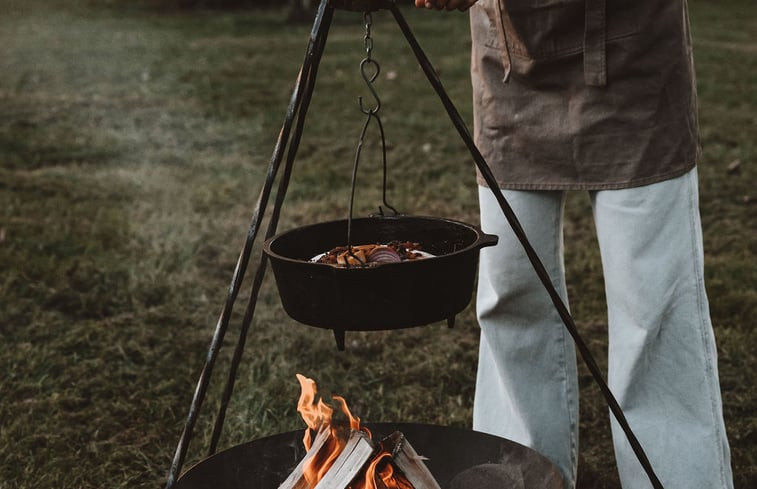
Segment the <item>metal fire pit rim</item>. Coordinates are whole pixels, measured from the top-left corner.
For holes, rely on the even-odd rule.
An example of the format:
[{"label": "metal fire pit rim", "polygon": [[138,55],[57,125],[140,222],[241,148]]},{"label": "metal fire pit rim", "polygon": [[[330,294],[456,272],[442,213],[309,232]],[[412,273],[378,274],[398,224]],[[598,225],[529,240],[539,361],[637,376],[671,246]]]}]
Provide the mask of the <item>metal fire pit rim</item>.
[{"label": "metal fire pit rim", "polygon": [[[438,431],[446,432],[451,434],[460,433],[464,436],[475,436],[481,440],[488,440],[511,446],[537,457],[556,470],[556,466],[543,454],[521,443],[496,435],[476,430],[429,423],[381,421],[383,422],[366,422],[361,425],[385,437],[396,431],[401,431],[405,436],[407,431],[423,430],[429,432]],[[201,470],[203,465],[228,456],[233,452],[255,444],[263,444],[280,438],[282,443],[291,440],[300,441],[299,434],[304,433],[305,428],[282,432],[264,436],[227,447],[195,462],[183,472],[176,482],[181,484],[182,479],[190,475],[192,471],[196,469]],[[413,444],[413,439],[409,437],[409,442]]]},{"label": "metal fire pit rim", "polygon": [[[393,263],[381,263],[380,268],[417,265],[460,255],[468,252],[474,249],[496,244],[498,239],[496,235],[487,234],[478,226],[454,219],[443,217],[433,216],[400,214],[396,216],[371,216],[351,219],[353,223],[358,222],[364,222],[372,220],[400,220],[405,219],[423,221],[431,221],[442,222],[463,227],[476,233],[477,239],[468,245],[452,252],[419,260],[409,260]],[[344,273],[375,270],[380,267],[339,267],[326,263],[313,262],[308,260],[289,257],[277,253],[271,248],[275,241],[291,233],[298,232],[304,232],[321,227],[342,223],[348,223],[348,218],[319,222],[296,227],[290,229],[277,234],[265,240],[263,244],[263,250],[269,257],[290,263],[305,264],[322,267],[327,267],[338,273]]]}]

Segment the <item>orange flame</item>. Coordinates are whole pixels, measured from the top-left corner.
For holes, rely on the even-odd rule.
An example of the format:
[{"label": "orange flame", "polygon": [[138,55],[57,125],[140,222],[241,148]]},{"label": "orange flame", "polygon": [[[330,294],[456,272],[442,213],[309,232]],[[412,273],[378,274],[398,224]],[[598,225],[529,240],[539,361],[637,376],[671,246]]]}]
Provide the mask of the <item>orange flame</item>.
[{"label": "orange flame", "polygon": [[[327,429],[331,430],[330,435],[323,446],[306,464],[304,468],[304,477],[309,487],[314,488],[320,480],[324,477],[346,445],[343,431],[331,426],[334,410],[321,399],[316,402],[317,388],[315,381],[300,374],[296,375],[301,387],[301,392],[297,408],[307,426],[302,440],[306,450],[310,450],[313,442],[311,430],[318,432]],[[382,447],[369,463],[362,480],[358,480],[347,488],[348,489],[415,489],[401,473],[395,471],[391,463],[391,454]],[[344,397],[333,395],[332,399],[339,404],[340,411],[347,417],[351,431],[363,431],[371,436],[370,432],[366,427],[361,427],[359,418],[352,415]],[[377,483],[378,477],[383,484],[382,488]]]},{"label": "orange flame", "polygon": [[350,429],[355,431],[359,431],[362,429],[367,432],[367,428],[361,428],[360,422],[360,418],[353,416],[347,405],[346,401],[343,397],[335,395],[331,397],[340,404],[341,411],[346,415],[349,421]]},{"label": "orange flame", "polygon": [[379,474],[383,482],[387,489],[415,489],[412,485],[402,474],[395,472],[391,463],[387,463],[384,468]]},{"label": "orange flame", "polygon": [[[380,474],[382,473],[377,470],[378,464],[386,458],[391,456],[388,452],[382,451],[372,460],[368,467],[366,471],[363,487],[354,489],[378,489],[376,483],[376,474],[378,473],[382,480],[385,478]],[[391,470],[391,465],[387,463],[387,467]]]},{"label": "orange flame", "polygon": [[[364,479],[356,482],[347,489],[414,489],[413,485],[399,472],[395,471],[391,461],[392,455],[385,450],[380,450],[378,454],[374,456],[365,472]],[[383,485],[377,484],[377,479],[380,479]]]},{"label": "orange flame", "polygon": [[315,399],[317,391],[316,382],[300,374],[296,375],[301,387],[301,394],[297,406],[297,410],[301,415],[308,428],[305,431],[303,443],[307,451],[312,447],[312,438],[310,430],[319,431],[322,427],[330,426],[333,413],[333,409],[324,403],[321,398],[316,404]]},{"label": "orange flame", "polygon": [[[302,440],[306,450],[310,450],[313,440],[311,430],[318,432],[324,429],[331,429],[331,423],[333,411],[321,398],[316,403],[317,386],[313,380],[297,374],[297,378],[301,387],[301,393],[297,408],[307,426]],[[325,446],[314,455],[306,464],[304,468],[304,477],[310,487],[314,487],[319,482],[332,466],[335,460],[344,448],[345,443],[333,429],[332,434],[327,440]]]}]

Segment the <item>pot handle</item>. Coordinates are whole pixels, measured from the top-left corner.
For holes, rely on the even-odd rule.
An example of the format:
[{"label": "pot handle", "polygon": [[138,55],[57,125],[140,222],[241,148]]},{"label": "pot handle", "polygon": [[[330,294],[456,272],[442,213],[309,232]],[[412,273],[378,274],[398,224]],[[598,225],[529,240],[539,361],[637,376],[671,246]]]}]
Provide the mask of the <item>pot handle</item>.
[{"label": "pot handle", "polygon": [[497,245],[498,241],[498,235],[486,234],[479,230],[480,234],[475,247],[480,248]]}]

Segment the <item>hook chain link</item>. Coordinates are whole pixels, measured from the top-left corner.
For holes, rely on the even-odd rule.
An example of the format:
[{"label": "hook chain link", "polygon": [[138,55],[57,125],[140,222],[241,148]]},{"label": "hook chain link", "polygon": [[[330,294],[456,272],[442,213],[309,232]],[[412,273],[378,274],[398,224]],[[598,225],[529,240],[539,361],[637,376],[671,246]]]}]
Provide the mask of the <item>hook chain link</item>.
[{"label": "hook chain link", "polygon": [[370,60],[373,47],[373,40],[371,36],[372,18],[372,14],[369,12],[365,12],[364,15],[365,33],[364,40],[364,44],[366,55],[366,59]]}]

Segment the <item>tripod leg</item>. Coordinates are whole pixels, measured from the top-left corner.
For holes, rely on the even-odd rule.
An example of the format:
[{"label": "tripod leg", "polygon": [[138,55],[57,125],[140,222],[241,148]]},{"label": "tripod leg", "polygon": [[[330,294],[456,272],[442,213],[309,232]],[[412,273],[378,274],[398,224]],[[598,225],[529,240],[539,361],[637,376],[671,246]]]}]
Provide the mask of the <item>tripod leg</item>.
[{"label": "tripod leg", "polygon": [[492,191],[506,218],[524,249],[538,276],[548,293],[557,311],[574,340],[577,348],[604,396],[608,406],[626,435],[631,446],[653,485],[657,489],[661,489],[662,485],[654,472],[648,459],[636,437],[632,431],[617,401],[604,380],[600,370],[587,347],[583,341],[569,312],[552,283],[550,277],[526,236],[512,209],[498,188],[497,182],[488,165],[476,146],[462,118],[444,89],[438,76],[411,31],[406,21],[397,7],[393,4],[391,11],[430,83],[441,100],[453,124],[469,150],[477,166],[488,186]]},{"label": "tripod leg", "polygon": [[337,347],[338,351],[345,351],[345,338],[346,334],[345,330],[340,330],[335,329],[333,332]]},{"label": "tripod leg", "polygon": [[[317,71],[325,46],[328,31],[333,14],[333,8],[328,7],[323,16],[312,49],[308,49],[309,57],[312,61],[308,67],[308,71],[302,76],[305,80],[305,87],[298,113],[295,128],[288,149],[287,158],[277,192],[276,198],[265,237],[266,240],[276,234],[281,208],[287,191],[292,169],[303,130],[305,120],[315,86]],[[208,455],[215,454],[221,434],[229,401],[232,394],[238,369],[244,350],[246,340],[253,317],[258,297],[267,267],[267,256],[261,252],[259,263],[255,274],[247,307],[232,360],[229,374],[212,434]]]},{"label": "tripod leg", "polygon": [[166,489],[172,489],[183,465],[188,447],[197,418],[206,394],[211,374],[231,317],[231,313],[244,277],[254,241],[264,214],[273,184],[281,162],[284,149],[289,138],[293,121],[300,109],[304,90],[313,62],[313,54],[322,26],[328,0],[322,0],[313,28],[307,52],[291,98],[283,126],[276,143],[265,181],[256,205],[246,240],[236,265],[226,302],[215,329],[203,369],[194,394],[185,425],[176,450],[167,478]]}]

